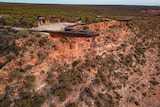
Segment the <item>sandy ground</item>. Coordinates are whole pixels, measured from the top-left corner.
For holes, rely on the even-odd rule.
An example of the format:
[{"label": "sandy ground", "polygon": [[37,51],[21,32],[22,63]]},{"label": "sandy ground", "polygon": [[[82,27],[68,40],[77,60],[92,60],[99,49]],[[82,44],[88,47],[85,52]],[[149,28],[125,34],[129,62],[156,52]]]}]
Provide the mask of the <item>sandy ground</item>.
[{"label": "sandy ground", "polygon": [[[63,31],[65,27],[70,25],[74,25],[76,23],[72,23],[65,22],[61,23],[54,23],[46,25],[41,25],[37,27],[34,27],[28,29],[30,30],[48,30],[59,31]],[[18,30],[23,30],[24,28],[17,27],[13,27],[13,29]]]},{"label": "sandy ground", "polygon": [[70,25],[74,25],[76,23],[71,23],[65,22],[67,23],[55,23],[47,25],[41,25],[35,28],[33,28],[31,29],[38,30],[50,30],[59,31],[63,31],[65,27]]}]

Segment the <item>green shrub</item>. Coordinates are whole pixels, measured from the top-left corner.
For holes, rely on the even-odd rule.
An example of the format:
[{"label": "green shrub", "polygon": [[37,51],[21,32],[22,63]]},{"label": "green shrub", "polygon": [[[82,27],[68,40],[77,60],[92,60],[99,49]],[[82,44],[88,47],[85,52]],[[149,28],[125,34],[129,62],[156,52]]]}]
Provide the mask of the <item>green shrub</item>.
[{"label": "green shrub", "polygon": [[0,107],[10,107],[10,103],[7,99],[4,99],[0,100]]},{"label": "green shrub", "polygon": [[54,48],[54,50],[57,50],[59,48],[54,44],[53,43],[52,48]]},{"label": "green shrub", "polygon": [[46,37],[42,37],[39,42],[40,46],[44,46],[49,40],[47,36]]},{"label": "green shrub", "polygon": [[34,106],[34,101],[31,99],[20,99],[16,101],[14,106],[17,107],[34,107],[35,105]]},{"label": "green shrub", "polygon": [[11,55],[7,56],[8,61],[10,61],[16,57],[14,56]]},{"label": "green shrub", "polygon": [[22,74],[21,73],[16,71],[13,71],[9,73],[9,76],[11,81],[17,78],[17,79],[21,79],[22,78]]},{"label": "green shrub", "polygon": [[[7,42],[7,41],[12,41],[10,40],[10,36],[9,35],[5,35],[4,34],[2,35],[0,34],[0,38],[1,40],[0,41],[2,45],[2,43]],[[6,47],[8,44],[4,44]],[[3,47],[5,47],[3,46]],[[4,49],[5,49],[5,48]]]},{"label": "green shrub", "polygon": [[26,64],[25,71],[30,70],[33,68],[33,65],[28,64],[27,66]]},{"label": "green shrub", "polygon": [[16,99],[15,106],[16,107],[40,107],[42,103],[44,103],[46,99],[46,97],[44,96],[29,92],[20,92],[20,94],[19,94],[21,99],[17,100]]},{"label": "green shrub", "polygon": [[40,34],[36,34],[36,36],[38,39],[41,35]]},{"label": "green shrub", "polygon": [[26,77],[27,81],[30,82],[34,82],[36,78],[34,75],[30,75]]},{"label": "green shrub", "polygon": [[35,102],[37,106],[37,107],[41,107],[39,106],[44,103],[47,98],[46,96],[38,95],[39,94],[33,96],[34,103]]},{"label": "green shrub", "polygon": [[3,94],[0,94],[0,100],[3,100],[4,96]]},{"label": "green shrub", "polygon": [[4,64],[1,62],[0,63],[0,68],[2,68]]},{"label": "green shrub", "polygon": [[135,101],[135,105],[139,106],[140,105],[138,101]]},{"label": "green shrub", "polygon": [[154,84],[154,86],[159,84],[160,83],[155,80],[151,80],[149,81],[153,86]]},{"label": "green shrub", "polygon": [[33,82],[30,81],[29,83],[28,81],[24,84],[24,88],[29,89],[35,88],[33,87],[35,86]]},{"label": "green shrub", "polygon": [[67,88],[64,86],[60,86],[62,87],[57,87],[57,88],[53,90],[52,94],[58,96],[59,97],[59,101],[63,102],[64,101],[66,100],[71,91],[72,90],[67,87]]},{"label": "green shrub", "polygon": [[80,72],[75,69],[71,69],[73,70],[69,70],[65,72],[61,72],[61,73],[57,79],[54,79],[59,81],[57,83],[59,84],[54,85],[57,87],[54,87],[52,91],[53,91],[52,94],[58,96],[60,101],[65,101],[68,96],[72,91],[72,87],[74,87],[76,85],[81,84],[85,82],[84,79],[84,75]]},{"label": "green shrub", "polygon": [[9,33],[8,29],[3,29],[3,33],[4,35],[8,35]]},{"label": "green shrub", "polygon": [[0,76],[0,82],[4,80],[4,77]]},{"label": "green shrub", "polygon": [[115,25],[112,26],[109,26],[110,29],[114,29],[118,27]]},{"label": "green shrub", "polygon": [[16,56],[19,55],[20,48],[18,46],[12,45],[10,45],[8,46],[6,51],[8,51],[8,53],[11,52],[13,52]]},{"label": "green shrub", "polygon": [[85,30],[89,30],[89,27],[88,26],[84,26],[83,29]]},{"label": "green shrub", "polygon": [[21,96],[21,99],[17,100],[16,99],[15,106],[16,107],[40,107],[40,103],[36,103],[36,101],[32,98],[34,97],[34,93],[28,92],[24,92],[19,94],[24,94],[19,96]]},{"label": "green shrub", "polygon": [[54,84],[58,83],[57,78],[51,73],[49,73],[47,78],[47,82],[52,85],[56,85]]},{"label": "green shrub", "polygon": [[77,66],[80,62],[80,60],[75,60],[77,61],[73,61],[72,66]]},{"label": "green shrub", "polygon": [[79,106],[75,103],[70,103],[65,106],[67,107],[77,107]]},{"label": "green shrub", "polygon": [[62,38],[59,40],[63,43],[67,43],[68,41],[68,39],[66,38]]},{"label": "green shrub", "polygon": [[9,77],[10,81],[14,80],[15,79],[21,79],[22,77],[22,73],[17,71],[13,71],[9,73]]},{"label": "green shrub", "polygon": [[34,40],[36,39],[32,38],[30,39],[25,43],[29,46],[33,46],[31,45],[36,41]]},{"label": "green shrub", "polygon": [[30,92],[20,92],[19,95],[22,99],[28,99],[32,98],[32,93]]},{"label": "green shrub", "polygon": [[24,83],[24,87],[28,89],[32,89],[35,85],[34,84],[36,77],[32,75],[28,75],[30,76],[26,76],[26,80],[27,80],[25,84]]},{"label": "green shrub", "polygon": [[26,38],[30,35],[29,34],[28,30],[23,29],[25,30],[20,30],[20,31],[16,33],[16,37],[19,38]]},{"label": "green shrub", "polygon": [[42,59],[42,60],[48,56],[48,53],[46,52],[39,51],[38,54],[37,54],[40,59]]},{"label": "green shrub", "polygon": [[62,85],[74,85],[79,84],[84,82],[83,74],[79,71],[75,69],[73,69],[73,70],[61,73],[61,75],[59,75],[58,80],[59,78],[59,83]]}]

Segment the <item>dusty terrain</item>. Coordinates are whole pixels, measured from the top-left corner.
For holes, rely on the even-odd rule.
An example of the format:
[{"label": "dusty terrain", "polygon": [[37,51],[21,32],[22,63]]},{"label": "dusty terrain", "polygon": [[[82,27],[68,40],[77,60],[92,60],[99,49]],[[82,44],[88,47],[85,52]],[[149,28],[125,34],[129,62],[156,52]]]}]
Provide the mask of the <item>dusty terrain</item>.
[{"label": "dusty terrain", "polygon": [[[15,45],[21,48],[19,55],[3,66],[0,70],[0,90],[1,100],[0,106],[5,105],[13,107],[26,107],[30,106],[43,107],[137,107],[135,106],[144,107],[160,107],[160,61],[159,57],[160,49],[159,45],[160,41],[159,23],[152,28],[149,28],[152,21],[145,22],[145,27],[146,31],[141,30],[140,25],[135,26],[131,23],[121,22],[112,20],[113,21],[88,24],[89,30],[100,32],[100,36],[92,38],[76,37],[61,37],[61,35],[53,37],[53,34],[30,34],[29,37],[16,39],[14,42]],[[0,62],[3,63],[7,60],[8,56],[4,55],[3,57],[0,57]],[[160,19],[154,19],[157,21]],[[31,43],[27,41],[33,41]]]},{"label": "dusty terrain", "polygon": [[42,25],[39,26],[31,29],[35,30],[47,30],[60,31],[64,31],[64,29],[65,27],[70,25],[74,25],[75,23],[62,22],[60,23],[54,23],[46,25],[44,25],[46,24]]}]

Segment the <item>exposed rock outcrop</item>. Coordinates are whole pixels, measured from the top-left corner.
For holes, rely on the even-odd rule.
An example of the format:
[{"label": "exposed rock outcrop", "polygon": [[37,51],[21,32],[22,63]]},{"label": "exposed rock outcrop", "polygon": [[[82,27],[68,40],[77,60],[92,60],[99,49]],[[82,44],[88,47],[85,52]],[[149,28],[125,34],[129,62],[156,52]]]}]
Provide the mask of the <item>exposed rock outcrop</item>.
[{"label": "exposed rock outcrop", "polygon": [[[4,95],[4,98],[10,99],[12,105],[20,104],[23,102],[18,102],[23,97],[27,99],[30,96],[25,97],[20,93],[24,92],[28,93],[29,92],[34,93],[33,99],[36,98],[46,98],[41,106],[46,107],[55,106],[60,107],[64,107],[68,104],[73,102],[82,107],[112,106],[120,106],[133,107],[140,105],[141,107],[154,105],[158,107],[160,95],[159,91],[159,82],[160,80],[158,71],[159,67],[158,56],[157,58],[159,48],[156,43],[158,43],[156,35],[154,37],[154,41],[152,41],[153,37],[148,36],[152,39],[143,38],[139,38],[136,33],[126,26],[126,23],[121,23],[118,21],[110,21],[108,22],[103,22],[86,25],[91,31],[97,31],[100,35],[92,38],[78,37],[63,37],[60,35],[55,35],[43,34],[36,36],[31,35],[27,38],[23,39],[16,39],[15,44],[19,47],[21,47],[20,54],[13,59],[0,70],[0,77],[3,77],[3,83],[0,81],[0,94]],[[154,43],[151,44],[155,48],[149,47],[150,41]],[[143,48],[143,43],[145,43],[147,47]],[[35,97],[38,93],[39,97]],[[154,96],[150,95],[154,93]],[[41,101],[40,99],[35,101]],[[158,76],[153,76],[157,74]],[[148,102],[149,97],[150,101]]]}]

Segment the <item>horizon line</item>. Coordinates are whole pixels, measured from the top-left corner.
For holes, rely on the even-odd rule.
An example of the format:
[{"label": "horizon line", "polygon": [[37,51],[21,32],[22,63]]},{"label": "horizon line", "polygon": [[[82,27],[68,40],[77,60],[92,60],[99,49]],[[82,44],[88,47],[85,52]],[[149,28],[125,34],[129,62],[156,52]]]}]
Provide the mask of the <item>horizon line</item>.
[{"label": "horizon line", "polygon": [[34,3],[28,2],[6,2],[0,1],[0,3],[5,3],[18,4],[35,4],[39,5],[37,4],[42,5],[101,5],[99,6],[104,5],[110,5],[115,6],[113,5],[118,6],[118,5],[125,6],[153,6],[160,7],[160,5],[147,5],[139,4],[141,5],[137,4],[109,4],[111,3],[107,4],[93,4],[95,3],[91,4],[87,3],[89,4],[85,3],[85,4],[82,3],[78,4],[74,3],[70,4],[69,3],[65,4],[66,3],[62,4],[64,3],[38,3],[32,2]]}]

